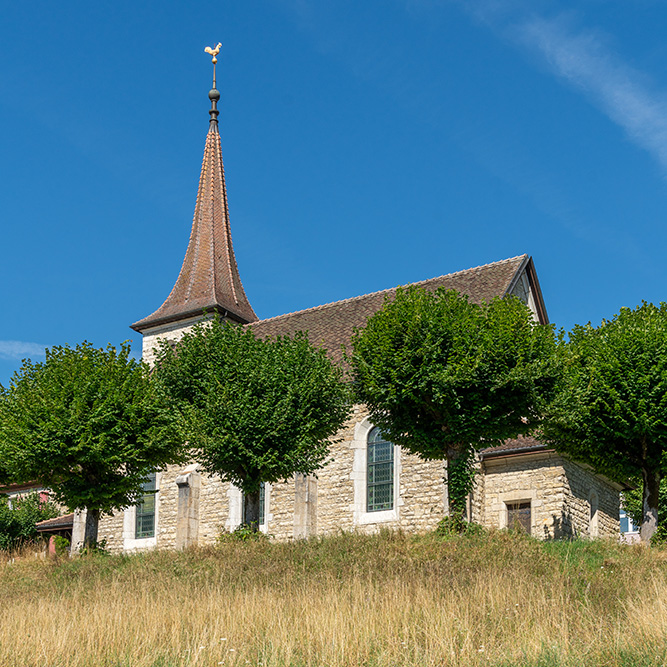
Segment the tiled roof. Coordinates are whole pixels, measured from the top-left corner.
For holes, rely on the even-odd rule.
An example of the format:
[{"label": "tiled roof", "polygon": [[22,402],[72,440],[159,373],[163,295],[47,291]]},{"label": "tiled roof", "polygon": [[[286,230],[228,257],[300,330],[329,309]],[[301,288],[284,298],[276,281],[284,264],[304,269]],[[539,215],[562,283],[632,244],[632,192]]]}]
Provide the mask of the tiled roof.
[{"label": "tiled roof", "polygon": [[537,451],[551,449],[551,447],[541,442],[537,439],[531,436],[519,436],[518,438],[510,439],[506,441],[501,445],[480,450],[481,458],[500,456],[517,453],[525,453],[533,451]]},{"label": "tiled roof", "polygon": [[151,315],[131,325],[134,330],[141,332],[150,327],[201,315],[203,311],[217,312],[243,323],[254,322],[257,318],[247,298],[242,285],[233,249],[220,139],[216,122],[211,122],[206,141],[195,211],[189,243],[179,276],[170,294],[160,308]]},{"label": "tiled roof", "polygon": [[[348,347],[354,329],[365,325],[368,318],[381,308],[386,297],[390,298],[396,293],[396,288],[389,289],[255,322],[249,324],[257,335],[263,337],[294,334],[299,331],[307,331],[311,344],[323,346],[335,362],[342,361],[342,346]],[[504,296],[515,282],[515,277],[527,264],[530,258],[526,254],[516,257],[426,280],[413,284],[432,290],[442,287],[467,294],[473,302],[478,303]]]},{"label": "tiled roof", "polygon": [[30,493],[44,490],[44,487],[35,481],[18,484],[10,484],[6,486],[0,486],[0,494],[5,494],[9,495]]},{"label": "tiled roof", "polygon": [[55,518],[42,521],[36,523],[36,529],[38,532],[47,531],[70,528],[73,526],[74,513],[71,513]]}]

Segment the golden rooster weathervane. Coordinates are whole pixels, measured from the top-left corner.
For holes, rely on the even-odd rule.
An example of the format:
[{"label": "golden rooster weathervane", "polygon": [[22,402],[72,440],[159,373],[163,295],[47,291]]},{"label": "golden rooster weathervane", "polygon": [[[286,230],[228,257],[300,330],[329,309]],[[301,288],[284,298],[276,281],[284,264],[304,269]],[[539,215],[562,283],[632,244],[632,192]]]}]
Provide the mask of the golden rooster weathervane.
[{"label": "golden rooster weathervane", "polygon": [[216,89],[216,65],[218,60],[217,57],[219,53],[222,46],[222,43],[219,42],[216,47],[210,47],[208,46],[204,48],[205,52],[212,56],[213,70],[213,88]]},{"label": "golden rooster weathervane", "polygon": [[219,53],[222,46],[222,43],[218,43],[216,47],[205,47],[204,51],[212,56],[212,61],[214,65],[217,63],[217,56]]}]

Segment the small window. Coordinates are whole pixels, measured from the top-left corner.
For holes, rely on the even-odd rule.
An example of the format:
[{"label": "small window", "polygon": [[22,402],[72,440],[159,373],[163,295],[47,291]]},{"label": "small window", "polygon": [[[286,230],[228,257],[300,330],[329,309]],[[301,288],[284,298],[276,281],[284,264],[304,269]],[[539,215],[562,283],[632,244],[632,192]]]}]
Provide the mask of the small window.
[{"label": "small window", "polygon": [[623,534],[635,534],[639,532],[639,527],[634,525],[632,520],[625,510],[621,507],[619,512],[620,528],[620,532]]},{"label": "small window", "polygon": [[156,483],[156,473],[151,473],[146,481],[143,485],[143,495],[136,507],[136,515],[135,538],[138,539],[155,537],[155,531]]},{"label": "small window", "polygon": [[623,534],[630,532],[634,532],[632,530],[633,526],[630,518],[622,509],[620,512],[620,532]]},{"label": "small window", "polygon": [[367,441],[367,511],[369,512],[394,509],[394,444],[384,439],[379,429],[375,427],[370,431]]},{"label": "small window", "polygon": [[635,525],[624,507],[624,497],[621,493],[619,511],[620,530],[621,534],[630,538],[629,541],[634,541],[634,538],[638,536],[639,530],[639,526]]},{"label": "small window", "polygon": [[531,517],[531,505],[530,501],[521,501],[519,502],[510,502],[506,503],[507,507],[507,527],[511,530],[522,530],[531,535],[531,526],[532,522]]}]

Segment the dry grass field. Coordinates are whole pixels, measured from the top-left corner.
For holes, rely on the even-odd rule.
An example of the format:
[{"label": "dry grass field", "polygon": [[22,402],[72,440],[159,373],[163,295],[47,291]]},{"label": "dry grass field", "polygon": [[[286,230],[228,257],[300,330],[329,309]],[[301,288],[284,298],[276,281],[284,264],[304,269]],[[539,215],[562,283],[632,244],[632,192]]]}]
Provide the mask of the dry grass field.
[{"label": "dry grass field", "polygon": [[95,555],[72,559],[39,560],[31,553],[0,564],[0,667],[170,667],[231,665],[357,667],[429,666],[576,667],[654,666],[667,664],[667,551],[599,542],[562,542],[541,544],[521,535],[498,533],[443,538],[433,535],[414,537],[390,533],[373,536],[351,535],[287,544],[227,540],[215,548],[121,556]]}]

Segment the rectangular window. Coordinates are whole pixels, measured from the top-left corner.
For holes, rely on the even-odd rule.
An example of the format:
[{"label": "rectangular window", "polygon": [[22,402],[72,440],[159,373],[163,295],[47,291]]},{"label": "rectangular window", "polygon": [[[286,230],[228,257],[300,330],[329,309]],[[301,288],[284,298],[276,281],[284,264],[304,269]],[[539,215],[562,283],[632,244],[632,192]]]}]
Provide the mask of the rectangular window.
[{"label": "rectangular window", "polygon": [[[265,483],[262,483],[260,488],[259,509],[259,524],[260,526],[265,524]],[[245,494],[242,494],[242,506],[241,511],[242,519],[242,523],[245,523]]]},{"label": "rectangular window", "polygon": [[525,531],[527,534],[531,534],[531,527],[532,523],[531,518],[531,505],[530,501],[523,501],[519,502],[512,502],[506,503],[507,507],[507,527],[511,530],[515,530],[517,529]]},{"label": "rectangular window", "polygon": [[622,534],[631,533],[637,533],[639,530],[639,528],[633,524],[632,520],[623,508],[621,508],[619,517],[620,521],[620,531]]},{"label": "rectangular window", "polygon": [[148,479],[143,485],[143,495],[136,507],[136,516],[135,539],[155,537],[155,518],[156,496],[156,473],[151,473]]},{"label": "rectangular window", "polygon": [[392,443],[384,440],[379,436],[375,438],[369,437],[367,451],[367,508],[368,512],[394,509],[394,447]]}]

